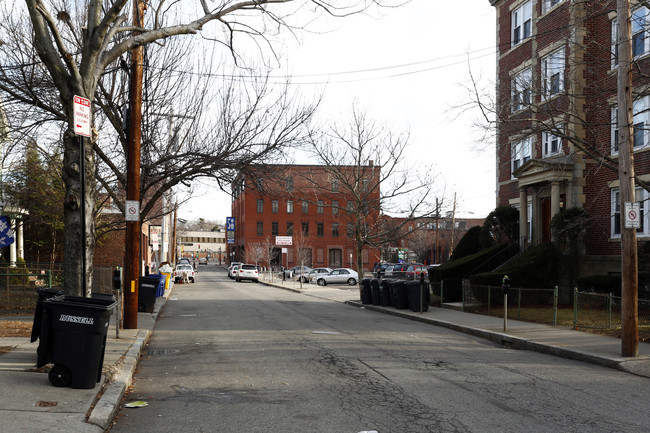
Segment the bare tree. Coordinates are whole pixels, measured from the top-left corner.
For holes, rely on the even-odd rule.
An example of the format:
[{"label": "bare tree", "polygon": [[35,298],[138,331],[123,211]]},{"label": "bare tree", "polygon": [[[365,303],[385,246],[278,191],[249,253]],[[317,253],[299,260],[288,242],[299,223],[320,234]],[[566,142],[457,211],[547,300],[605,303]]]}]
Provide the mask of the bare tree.
[{"label": "bare tree", "polygon": [[[4,2],[0,14],[0,40],[1,52],[0,90],[11,108],[15,106],[22,132],[27,132],[34,126],[30,120],[35,113],[38,119],[46,118],[59,124],[59,128],[48,132],[63,144],[63,178],[66,188],[64,212],[65,238],[65,288],[71,292],[80,292],[81,275],[92,275],[79,267],[82,252],[92,261],[94,251],[95,223],[92,217],[96,207],[95,175],[101,171],[97,164],[97,156],[109,166],[116,161],[101,154],[96,130],[91,138],[79,144],[74,133],[73,96],[86,97],[97,106],[109,105],[111,101],[102,102],[101,94],[110,92],[102,86],[105,73],[128,67],[122,56],[135,48],[181,35],[204,33],[205,40],[211,40],[226,47],[239,63],[243,59],[237,52],[237,44],[249,38],[272,49],[271,39],[283,29],[296,30],[320,15],[343,16],[363,11],[370,5],[378,5],[384,0],[350,0],[343,2],[324,0],[230,0],[219,2],[212,8],[205,2],[197,0],[193,8],[185,2],[168,3],[162,0],[147,1],[143,26],[130,25],[127,0],[89,0],[81,6],[60,0],[25,0],[24,4],[16,2]],[[278,142],[287,143],[296,127],[286,128],[277,123],[281,116],[268,123],[261,120],[267,110],[275,111],[276,105],[260,112],[260,117],[250,128],[245,110],[241,118],[229,119],[231,127],[217,133],[227,135],[231,147],[225,149],[236,153],[235,143],[258,142],[262,128]],[[169,176],[161,180],[161,188],[151,193],[154,200],[179,179]],[[81,154],[85,155],[86,184],[84,197],[79,163]],[[215,170],[215,165],[186,166],[185,170]],[[145,2],[135,2],[133,14],[144,14]],[[85,224],[81,220],[81,206],[87,210]],[[110,123],[115,127],[120,118],[108,116]],[[104,186],[108,185],[100,175],[98,179]],[[87,233],[81,233],[84,225]]]},{"label": "bare tree", "polygon": [[265,260],[267,256],[267,252],[265,247],[261,243],[257,243],[249,242],[246,247],[246,262],[250,263],[254,263],[259,266],[259,264]]},{"label": "bare tree", "polygon": [[[357,258],[357,271],[363,276],[363,248],[367,246],[378,248],[396,242],[398,238],[407,235],[414,229],[412,223],[434,215],[436,211],[435,205],[430,202],[434,193],[434,173],[430,167],[408,167],[405,159],[408,143],[408,134],[396,134],[369,118],[354,106],[349,123],[344,125],[329,125],[322,134],[310,136],[310,147],[329,173],[332,180],[331,186],[317,185],[325,198],[331,193],[347,195],[348,207],[337,209],[353,240]],[[397,217],[392,219],[383,216]]]}]

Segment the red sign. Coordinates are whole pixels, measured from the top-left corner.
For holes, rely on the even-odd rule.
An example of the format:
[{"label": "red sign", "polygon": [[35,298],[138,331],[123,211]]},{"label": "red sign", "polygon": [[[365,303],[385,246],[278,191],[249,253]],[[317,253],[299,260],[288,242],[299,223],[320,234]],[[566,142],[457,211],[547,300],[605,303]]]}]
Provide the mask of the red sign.
[{"label": "red sign", "polygon": [[91,109],[90,100],[75,95],[73,99],[74,129],[75,134],[90,137],[91,123]]}]

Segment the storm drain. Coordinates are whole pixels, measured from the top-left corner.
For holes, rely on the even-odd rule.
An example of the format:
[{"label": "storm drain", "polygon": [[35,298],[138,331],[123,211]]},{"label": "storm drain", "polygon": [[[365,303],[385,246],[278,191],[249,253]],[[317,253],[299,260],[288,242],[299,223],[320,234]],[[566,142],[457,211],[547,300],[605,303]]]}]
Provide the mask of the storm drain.
[{"label": "storm drain", "polygon": [[175,354],[181,351],[178,349],[150,349],[152,350],[147,350],[145,353],[150,356]]}]

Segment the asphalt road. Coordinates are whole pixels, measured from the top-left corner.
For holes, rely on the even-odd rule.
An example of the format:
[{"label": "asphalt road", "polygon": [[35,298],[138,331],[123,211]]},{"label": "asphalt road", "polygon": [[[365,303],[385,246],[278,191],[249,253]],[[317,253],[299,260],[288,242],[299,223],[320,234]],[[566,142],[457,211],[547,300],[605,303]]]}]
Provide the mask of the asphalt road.
[{"label": "asphalt road", "polygon": [[619,371],[545,355],[501,347],[483,340],[429,325],[249,282],[235,283],[213,265],[200,266],[196,284],[176,286],[159,319],[126,402],[147,401],[148,407],[121,410],[111,432],[209,432],[356,433],[364,431],[391,432],[650,432],[650,380]]}]

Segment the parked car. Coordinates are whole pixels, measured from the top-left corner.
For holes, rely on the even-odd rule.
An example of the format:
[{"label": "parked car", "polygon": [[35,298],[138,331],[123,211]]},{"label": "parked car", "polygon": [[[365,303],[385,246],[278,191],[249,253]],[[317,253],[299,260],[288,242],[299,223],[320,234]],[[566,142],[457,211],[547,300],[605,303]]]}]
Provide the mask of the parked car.
[{"label": "parked car", "polygon": [[324,286],[328,284],[347,284],[351,286],[357,284],[358,278],[358,273],[352,269],[346,268],[337,268],[326,274],[322,274],[317,277],[317,285]]},{"label": "parked car", "polygon": [[202,265],[206,265],[208,264],[207,259],[208,258],[201,257],[203,258],[199,258],[199,264]]},{"label": "parked car", "polygon": [[238,270],[238,266],[242,263],[240,262],[232,262],[229,267],[228,272],[228,276],[233,279],[235,278],[235,274],[236,270],[235,268],[236,266]]},{"label": "parked car", "polygon": [[191,264],[182,263],[177,265],[174,271],[174,282],[179,283],[183,282],[184,274],[186,274],[187,278],[191,283],[195,283],[195,274],[194,269]]},{"label": "parked car", "polygon": [[393,263],[387,262],[379,262],[378,264],[377,262],[373,268],[373,276],[376,278],[384,277],[384,273],[387,267],[391,265],[393,265]]},{"label": "parked car", "polygon": [[242,264],[240,265],[236,265],[237,269],[235,278],[237,282],[241,282],[243,280],[250,280],[257,283],[258,281],[258,271],[256,265],[250,264]]},{"label": "parked car", "polygon": [[394,264],[391,275],[392,278],[405,278],[406,276],[406,272],[408,268],[409,264],[404,263]]},{"label": "parked car", "polygon": [[407,279],[419,279],[421,274],[427,274],[427,269],[426,265],[417,263],[414,263],[409,265],[406,271],[405,275]]},{"label": "parked car", "polygon": [[303,282],[307,282],[307,276],[312,270],[312,268],[307,266],[303,266],[302,269],[299,268],[295,270],[292,276],[296,281],[298,281],[302,280]]},{"label": "parked car", "polygon": [[395,265],[393,264],[391,264],[385,268],[384,272],[385,273],[381,276],[387,278],[391,278],[392,276],[393,269]]},{"label": "parked car", "polygon": [[316,283],[317,281],[317,277],[322,274],[326,274],[332,271],[333,270],[331,268],[323,267],[320,268],[316,268],[310,271],[308,275],[307,276],[307,281],[302,280],[305,282]]},{"label": "parked car", "polygon": [[178,263],[179,264],[191,264],[190,260],[187,258],[181,258]]}]

